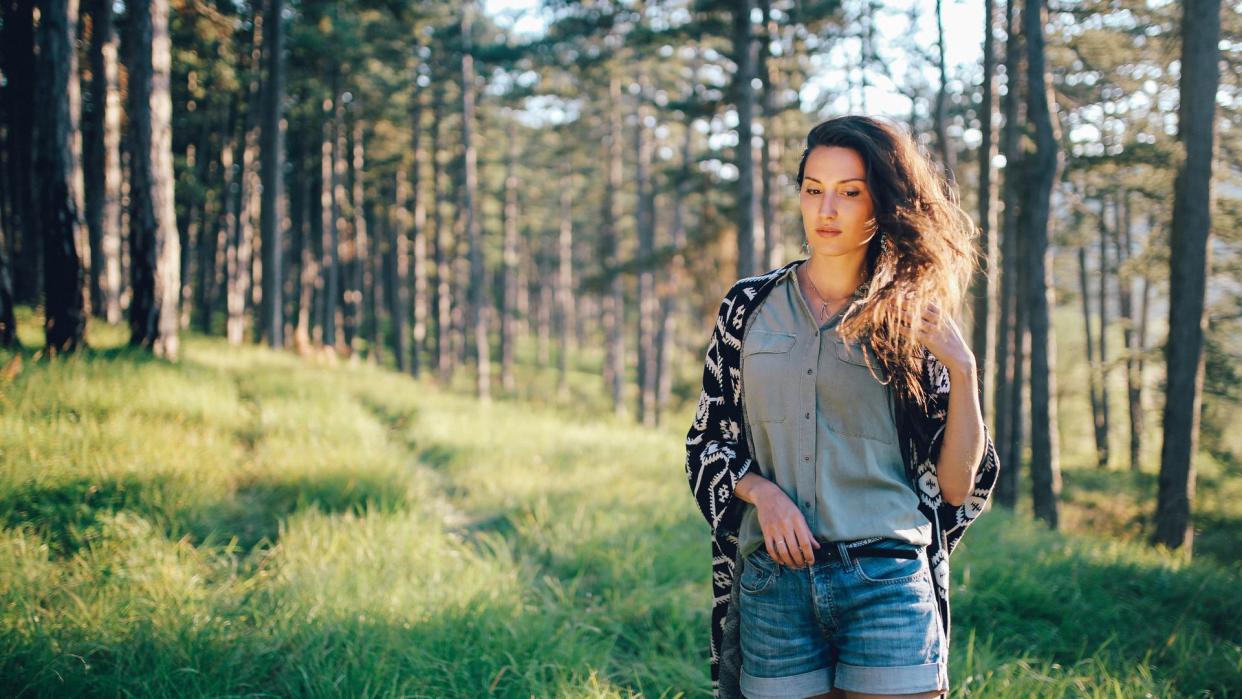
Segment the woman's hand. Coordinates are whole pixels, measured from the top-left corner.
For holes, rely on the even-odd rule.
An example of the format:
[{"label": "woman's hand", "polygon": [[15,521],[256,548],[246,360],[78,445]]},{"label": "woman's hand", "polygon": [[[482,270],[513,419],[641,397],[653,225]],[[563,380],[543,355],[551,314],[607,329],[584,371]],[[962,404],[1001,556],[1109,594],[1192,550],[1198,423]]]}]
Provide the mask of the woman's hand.
[{"label": "woman's hand", "polygon": [[814,549],[820,548],[798,507],[779,486],[754,472],[745,474],[734,492],[755,506],[768,553],[777,563],[793,568],[804,567],[814,562]]},{"label": "woman's hand", "polygon": [[[968,344],[964,339],[958,326],[950,315],[941,313],[939,308],[934,304],[929,304],[918,323],[913,326],[915,339],[922,344],[950,371],[962,370],[975,365],[975,358]],[[907,318],[902,320],[902,325],[908,329],[912,326]]]}]

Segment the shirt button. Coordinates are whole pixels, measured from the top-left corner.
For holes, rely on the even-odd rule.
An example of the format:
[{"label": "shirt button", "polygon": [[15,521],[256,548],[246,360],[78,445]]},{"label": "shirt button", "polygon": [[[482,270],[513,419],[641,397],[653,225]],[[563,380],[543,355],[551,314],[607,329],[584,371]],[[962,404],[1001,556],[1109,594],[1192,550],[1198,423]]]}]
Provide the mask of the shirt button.
[{"label": "shirt button", "polygon": [[804,456],[804,461],[809,462],[810,459],[809,456]]},{"label": "shirt button", "polygon": [[806,419],[810,419],[811,417],[811,413],[809,412],[808,411],[805,415]]},{"label": "shirt button", "polygon": [[813,373],[813,369],[808,369],[807,372],[808,375],[810,375]]}]

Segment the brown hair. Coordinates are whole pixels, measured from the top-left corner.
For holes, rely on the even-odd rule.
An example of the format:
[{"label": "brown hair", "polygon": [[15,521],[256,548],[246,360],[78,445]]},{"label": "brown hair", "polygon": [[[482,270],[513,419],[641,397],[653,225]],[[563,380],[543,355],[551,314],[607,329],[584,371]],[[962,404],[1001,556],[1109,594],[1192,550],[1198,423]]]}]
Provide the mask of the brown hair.
[{"label": "brown hair", "polygon": [[[873,200],[877,231],[868,247],[865,261],[868,289],[861,302],[847,312],[838,326],[839,335],[848,342],[865,337],[882,366],[886,369],[898,392],[925,408],[927,398],[922,391],[923,347],[900,322],[901,317],[919,318],[932,302],[944,313],[957,317],[971,277],[978,265],[974,245],[977,230],[970,216],[960,207],[957,190],[943,176],[927,154],[905,131],[887,122],[864,116],[843,116],[820,123],[809,132],[798,170],[797,185],[801,190],[807,157],[818,146],[836,146],[854,149],[865,163],[867,185]],[[886,249],[881,249],[881,233],[887,238]]]}]

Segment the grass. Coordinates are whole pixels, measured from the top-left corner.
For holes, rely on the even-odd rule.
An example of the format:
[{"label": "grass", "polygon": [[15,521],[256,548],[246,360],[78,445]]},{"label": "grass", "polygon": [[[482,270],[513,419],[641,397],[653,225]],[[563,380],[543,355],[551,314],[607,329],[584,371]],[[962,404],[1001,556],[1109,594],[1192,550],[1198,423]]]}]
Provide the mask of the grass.
[{"label": "grass", "polygon": [[[0,692],[12,696],[172,695],[707,697],[708,537],[683,479],[684,409],[658,430],[611,417],[588,364],[575,369],[569,399],[556,400],[554,374],[531,367],[529,346],[519,365],[524,395],[483,405],[465,394],[365,364],[327,363],[191,335],[176,366],[124,348],[121,328],[92,327],[95,350],[53,362],[32,361],[0,390]],[[1105,493],[1127,474],[1067,471],[1067,513],[1087,512],[1116,526],[1099,534],[1047,532],[1023,515],[994,510],[981,519],[954,558],[954,627],[951,674],[955,697],[1228,697],[1242,687],[1240,566],[1213,556],[1171,555],[1146,548],[1126,526],[1150,483],[1141,477]],[[1232,517],[1223,495],[1213,516]]]}]

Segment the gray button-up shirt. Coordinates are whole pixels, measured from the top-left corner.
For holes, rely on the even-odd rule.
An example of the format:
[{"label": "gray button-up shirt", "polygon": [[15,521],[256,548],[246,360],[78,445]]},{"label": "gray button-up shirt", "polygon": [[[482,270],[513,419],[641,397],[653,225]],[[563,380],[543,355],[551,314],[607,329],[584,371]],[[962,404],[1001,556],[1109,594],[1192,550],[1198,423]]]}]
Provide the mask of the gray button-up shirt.
[{"label": "gray button-up shirt", "polygon": [[[918,509],[918,498],[906,477],[897,438],[894,397],[885,372],[866,343],[844,343],[835,330],[848,304],[823,323],[818,325],[799,287],[796,271],[800,265],[793,267],[779,280],[758,310],[744,337],[742,352],[743,402],[752,455],[761,475],[776,483],[799,506],[813,534],[821,540],[837,541],[882,536],[924,545],[930,542],[931,524]],[[765,543],[755,507],[747,505],[739,532],[740,554],[744,557]]]}]

